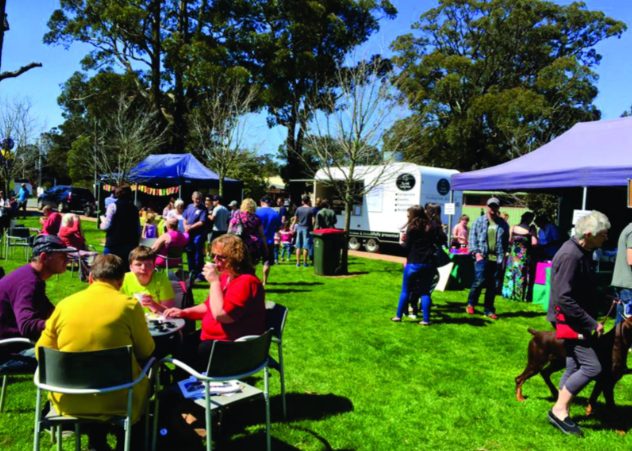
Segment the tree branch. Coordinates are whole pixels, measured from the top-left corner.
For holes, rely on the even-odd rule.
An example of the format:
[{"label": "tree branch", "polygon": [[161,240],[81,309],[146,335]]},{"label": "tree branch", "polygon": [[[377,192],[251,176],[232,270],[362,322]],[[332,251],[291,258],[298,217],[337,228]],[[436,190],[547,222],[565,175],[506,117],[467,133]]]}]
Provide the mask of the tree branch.
[{"label": "tree branch", "polygon": [[38,67],[42,67],[42,63],[33,63],[26,65],[15,71],[11,72],[4,72],[0,74],[0,81],[5,80],[3,79],[13,78],[17,77],[26,72],[34,68]]}]

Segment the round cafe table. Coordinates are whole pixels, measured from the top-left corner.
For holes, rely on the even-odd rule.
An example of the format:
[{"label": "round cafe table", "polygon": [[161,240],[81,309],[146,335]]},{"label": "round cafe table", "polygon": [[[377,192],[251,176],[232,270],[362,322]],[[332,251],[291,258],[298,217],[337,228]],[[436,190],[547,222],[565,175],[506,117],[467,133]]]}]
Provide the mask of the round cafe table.
[{"label": "round cafe table", "polygon": [[150,333],[154,338],[168,336],[176,333],[183,329],[185,325],[185,320],[181,318],[170,318],[166,319],[161,317],[157,318],[150,317],[149,315],[145,315]]}]

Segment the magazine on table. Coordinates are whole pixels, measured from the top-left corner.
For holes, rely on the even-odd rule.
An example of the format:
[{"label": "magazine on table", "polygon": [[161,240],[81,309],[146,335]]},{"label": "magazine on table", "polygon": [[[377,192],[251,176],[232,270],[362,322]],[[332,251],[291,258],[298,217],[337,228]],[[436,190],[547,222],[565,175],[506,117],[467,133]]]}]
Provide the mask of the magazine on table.
[{"label": "magazine on table", "polygon": [[[199,399],[204,398],[204,385],[202,381],[198,380],[195,376],[192,376],[187,379],[177,382],[183,395],[187,399]],[[240,391],[242,387],[236,379],[231,381],[223,382],[211,382],[209,387],[211,396],[225,395],[229,396]]]}]

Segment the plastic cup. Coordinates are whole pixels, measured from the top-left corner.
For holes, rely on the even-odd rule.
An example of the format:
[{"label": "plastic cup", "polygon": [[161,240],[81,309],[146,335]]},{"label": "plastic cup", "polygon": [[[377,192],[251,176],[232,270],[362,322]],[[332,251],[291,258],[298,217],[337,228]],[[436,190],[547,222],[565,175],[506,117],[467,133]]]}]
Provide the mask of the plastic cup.
[{"label": "plastic cup", "polygon": [[143,298],[146,294],[147,293],[142,292],[140,293],[134,293],[133,296],[140,302],[141,302]]}]

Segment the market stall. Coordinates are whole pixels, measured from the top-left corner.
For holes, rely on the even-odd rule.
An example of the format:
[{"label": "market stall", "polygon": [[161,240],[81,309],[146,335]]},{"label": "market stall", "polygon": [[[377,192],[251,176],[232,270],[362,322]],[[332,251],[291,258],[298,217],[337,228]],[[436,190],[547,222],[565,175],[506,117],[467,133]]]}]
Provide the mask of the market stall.
[{"label": "market stall", "polygon": [[[452,175],[452,190],[482,190],[540,192],[557,195],[560,199],[558,214],[560,233],[564,236],[571,230],[574,210],[599,210],[608,216],[611,222],[610,242],[606,246],[611,249],[616,246],[616,239],[622,230],[632,219],[631,211],[626,208],[628,179],[632,176],[632,117],[580,123],[547,144],[532,152],[503,164],[481,170]],[[603,284],[608,284],[611,273],[603,269],[598,273]]]}]

